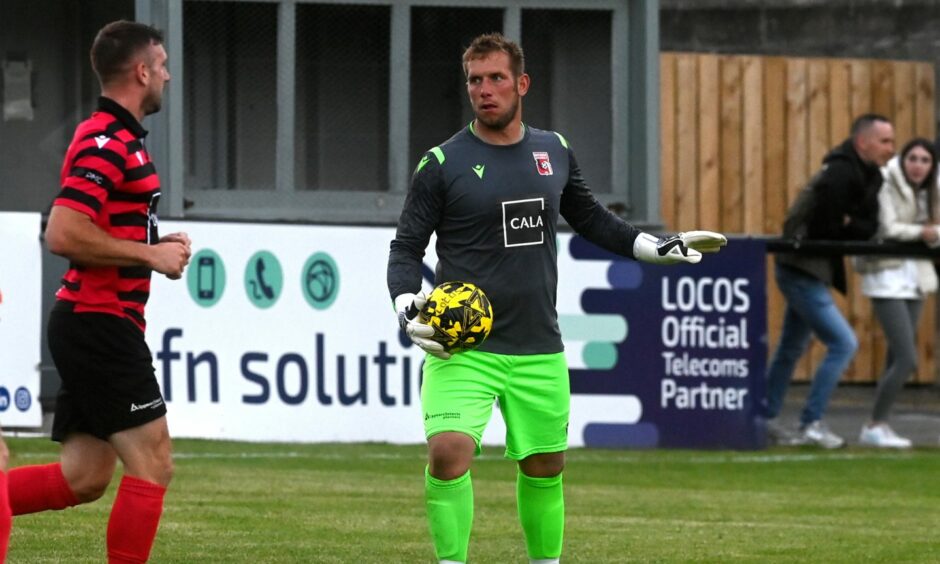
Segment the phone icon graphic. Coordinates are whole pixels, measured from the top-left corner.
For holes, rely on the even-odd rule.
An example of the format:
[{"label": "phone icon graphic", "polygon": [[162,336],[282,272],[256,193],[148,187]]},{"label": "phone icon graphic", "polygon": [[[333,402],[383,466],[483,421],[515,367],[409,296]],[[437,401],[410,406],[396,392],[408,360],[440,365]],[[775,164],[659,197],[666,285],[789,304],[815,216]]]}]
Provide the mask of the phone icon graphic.
[{"label": "phone icon graphic", "polygon": [[272,307],[279,297],[283,288],[283,270],[277,257],[272,252],[261,250],[251,256],[245,266],[244,279],[246,296],[251,304],[262,309]]},{"label": "phone icon graphic", "polygon": [[215,257],[211,256],[203,256],[198,259],[197,276],[197,284],[198,298],[201,300],[211,300],[215,298],[216,276],[216,264]]},{"label": "phone icon graphic", "polygon": [[255,279],[251,284],[255,299],[262,299],[262,295],[266,299],[270,300],[274,299],[275,293],[273,287],[265,281],[264,273],[266,267],[264,258],[260,257],[255,260]]}]

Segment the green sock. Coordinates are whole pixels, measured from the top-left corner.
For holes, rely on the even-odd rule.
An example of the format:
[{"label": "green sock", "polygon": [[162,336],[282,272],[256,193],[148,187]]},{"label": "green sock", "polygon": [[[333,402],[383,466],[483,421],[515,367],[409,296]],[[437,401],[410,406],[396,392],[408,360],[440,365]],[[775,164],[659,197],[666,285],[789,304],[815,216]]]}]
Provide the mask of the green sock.
[{"label": "green sock", "polygon": [[426,482],[425,493],[427,510],[430,529],[438,560],[448,560],[458,562],[466,562],[471,528],[473,519],[473,492],[469,469],[464,475],[452,480],[441,480],[431,476],[426,466],[425,473]]},{"label": "green sock", "polygon": [[564,503],[562,475],[546,478],[530,477],[518,471],[517,484],[517,507],[526,542],[529,559],[546,559],[559,558],[562,550],[564,527]]}]

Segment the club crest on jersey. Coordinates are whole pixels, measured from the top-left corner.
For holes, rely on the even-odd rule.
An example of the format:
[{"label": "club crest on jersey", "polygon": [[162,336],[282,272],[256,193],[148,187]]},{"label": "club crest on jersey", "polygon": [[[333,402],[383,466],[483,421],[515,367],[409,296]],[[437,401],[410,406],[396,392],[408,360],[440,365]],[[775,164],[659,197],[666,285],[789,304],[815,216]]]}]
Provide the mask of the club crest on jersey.
[{"label": "club crest on jersey", "polygon": [[549,158],[549,154],[546,152],[533,152],[533,157],[536,162],[538,173],[541,175],[553,175],[553,170]]}]

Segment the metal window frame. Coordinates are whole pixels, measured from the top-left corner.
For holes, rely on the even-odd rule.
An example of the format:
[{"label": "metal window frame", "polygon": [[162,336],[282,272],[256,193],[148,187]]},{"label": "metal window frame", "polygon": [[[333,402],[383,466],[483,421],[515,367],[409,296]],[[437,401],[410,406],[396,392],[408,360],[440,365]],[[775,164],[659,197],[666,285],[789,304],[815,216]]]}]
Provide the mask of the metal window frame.
[{"label": "metal window frame", "polygon": [[[521,38],[522,9],[612,10],[611,65],[612,93],[611,193],[597,195],[603,203],[625,205],[627,219],[641,225],[660,225],[659,192],[659,109],[658,98],[659,70],[659,0],[208,0],[230,2],[248,1],[278,3],[278,73],[277,94],[276,175],[274,191],[198,190],[199,210],[186,210],[186,188],[184,184],[183,85],[183,0],[135,0],[137,19],[165,30],[171,77],[163,111],[148,118],[152,132],[148,145],[161,172],[166,217],[295,221],[321,223],[395,225],[404,201],[412,163],[408,162],[410,78],[411,8],[416,7],[453,7],[500,8],[504,10],[504,35],[513,39]],[[381,5],[391,7],[389,58],[392,71],[388,89],[389,111],[388,192],[294,191],[295,82],[296,43],[294,30],[297,4]]]}]

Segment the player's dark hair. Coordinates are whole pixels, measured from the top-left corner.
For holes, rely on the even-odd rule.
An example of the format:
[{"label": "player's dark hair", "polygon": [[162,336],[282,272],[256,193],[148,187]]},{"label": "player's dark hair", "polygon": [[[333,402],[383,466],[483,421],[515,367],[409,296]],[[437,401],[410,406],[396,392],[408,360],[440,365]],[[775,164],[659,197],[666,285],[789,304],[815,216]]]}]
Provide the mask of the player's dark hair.
[{"label": "player's dark hair", "polygon": [[[900,167],[905,179],[915,190],[920,189],[925,189],[927,196],[927,207],[928,217],[932,223],[935,219],[935,189],[938,170],[937,154],[934,145],[928,140],[924,138],[914,138],[903,147],[899,155]],[[904,162],[908,154],[916,147],[924,149],[931,157],[931,166],[927,177],[918,185],[913,185],[910,180],[904,167]]]},{"label": "player's dark hair", "polygon": [[109,83],[122,74],[126,70],[127,66],[140,51],[151,45],[161,45],[164,41],[163,32],[147,24],[123,20],[118,20],[105,25],[98,33],[91,47],[90,56],[92,66],[102,85]]},{"label": "player's dark hair", "polygon": [[851,128],[851,136],[853,139],[862,133],[866,131],[877,122],[892,123],[889,119],[882,114],[868,113],[858,116],[853,122]]},{"label": "player's dark hair", "polygon": [[522,48],[516,43],[507,39],[500,33],[495,32],[478,36],[472,41],[463,54],[462,61],[465,77],[467,73],[467,66],[469,61],[483,58],[494,52],[504,52],[510,57],[510,66],[514,79],[518,79],[525,71],[524,64],[524,54]]}]

